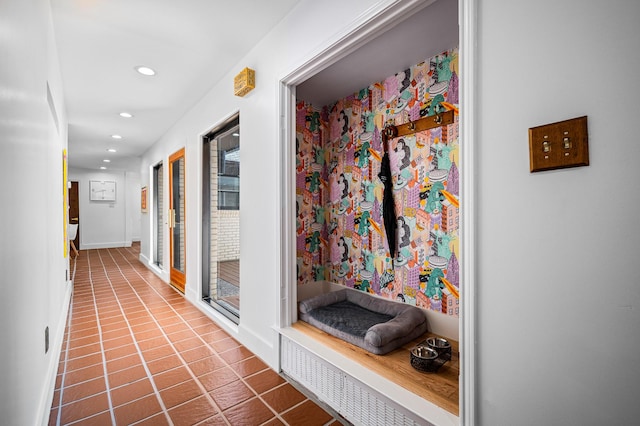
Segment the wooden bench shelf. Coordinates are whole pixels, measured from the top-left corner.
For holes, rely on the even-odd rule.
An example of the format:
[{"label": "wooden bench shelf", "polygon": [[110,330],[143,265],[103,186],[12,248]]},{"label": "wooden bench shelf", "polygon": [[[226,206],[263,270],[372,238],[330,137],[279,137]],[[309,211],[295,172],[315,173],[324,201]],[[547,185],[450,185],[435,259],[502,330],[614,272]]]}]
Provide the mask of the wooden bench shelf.
[{"label": "wooden bench shelf", "polygon": [[293,328],[317,341],[326,347],[358,363],[364,367],[426,400],[457,416],[459,415],[459,349],[458,342],[450,340],[452,347],[452,359],[442,366],[437,373],[426,373],[418,371],[410,365],[410,349],[434,334],[428,333],[398,349],[384,355],[376,355],[328,334],[302,321],[298,321],[292,325]]}]

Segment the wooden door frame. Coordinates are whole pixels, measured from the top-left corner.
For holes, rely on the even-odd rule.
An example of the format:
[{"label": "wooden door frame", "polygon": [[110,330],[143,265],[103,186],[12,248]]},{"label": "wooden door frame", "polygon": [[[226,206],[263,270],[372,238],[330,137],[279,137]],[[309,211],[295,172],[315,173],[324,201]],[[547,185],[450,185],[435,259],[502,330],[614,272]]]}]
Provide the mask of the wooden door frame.
[{"label": "wooden door frame", "polygon": [[[184,199],[185,209],[185,214],[182,218],[182,225],[184,229],[185,263],[184,268],[184,272],[176,270],[173,266],[174,264],[174,245],[172,227],[172,218],[170,213],[167,221],[169,238],[169,268],[170,284],[183,293],[185,292],[186,282],[186,205],[186,201]],[[173,162],[181,158],[183,158],[185,171],[185,180],[184,184],[185,188],[185,198],[186,200],[186,163],[185,148],[181,148],[169,157],[168,164],[169,179],[168,184],[169,198],[168,209],[169,213],[174,207],[173,202]]]},{"label": "wooden door frame", "polygon": [[[68,221],[70,224],[77,223],[79,226],[79,212],[80,208],[79,191],[79,181],[70,181],[70,186],[68,189],[68,198],[69,206]],[[75,185],[75,193],[77,204],[77,217],[72,218],[71,209],[71,194]],[[80,250],[80,229],[78,226],[76,237],[73,241],[77,249]]]}]

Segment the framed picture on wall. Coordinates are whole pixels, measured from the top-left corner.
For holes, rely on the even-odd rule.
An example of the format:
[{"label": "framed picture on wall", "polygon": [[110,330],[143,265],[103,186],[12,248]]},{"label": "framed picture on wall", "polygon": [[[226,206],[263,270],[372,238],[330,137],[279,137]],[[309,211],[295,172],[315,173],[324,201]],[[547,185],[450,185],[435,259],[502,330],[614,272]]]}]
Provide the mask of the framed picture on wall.
[{"label": "framed picture on wall", "polygon": [[147,188],[146,186],[141,188],[141,211],[144,213],[148,212],[147,211]]},{"label": "framed picture on wall", "polygon": [[116,181],[90,181],[90,201],[116,201]]}]

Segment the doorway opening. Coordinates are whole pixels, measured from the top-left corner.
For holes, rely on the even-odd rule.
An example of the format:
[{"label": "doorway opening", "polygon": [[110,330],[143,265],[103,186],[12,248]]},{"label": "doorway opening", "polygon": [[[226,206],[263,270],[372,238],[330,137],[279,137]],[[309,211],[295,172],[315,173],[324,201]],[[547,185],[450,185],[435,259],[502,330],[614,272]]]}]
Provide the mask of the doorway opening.
[{"label": "doorway opening", "polygon": [[185,148],[182,149],[171,155],[169,159],[169,214],[168,221],[170,232],[169,231],[170,251],[170,282],[175,288],[184,293],[186,281],[186,237],[185,220],[186,216],[185,207],[186,188],[185,177]]},{"label": "doorway opening", "polygon": [[163,268],[164,244],[164,203],[163,199],[164,183],[164,172],[163,163],[161,162],[153,167],[153,213],[154,211],[153,220],[153,263],[161,269]]},{"label": "doorway opening", "polygon": [[78,225],[76,236],[76,238],[72,241],[76,249],[80,250],[80,232],[79,225],[80,221],[79,210],[79,189],[77,181],[70,181],[71,186],[68,188],[69,210],[69,224]]},{"label": "doorway opening", "polygon": [[[281,295],[280,327],[287,328],[297,321],[297,301],[335,288],[334,277],[342,278],[338,273],[344,273],[345,280],[354,277],[351,263],[331,258],[331,251],[327,254],[328,264],[316,264],[312,248],[318,248],[320,252],[330,246],[330,240],[323,238],[320,228],[320,245],[314,244],[314,225],[323,225],[315,219],[323,217],[313,210],[307,225],[301,229],[299,222],[304,222],[299,213],[300,200],[315,206],[311,188],[300,188],[300,184],[307,186],[316,182],[313,169],[306,171],[304,177],[296,167],[299,163],[298,150],[301,140],[295,124],[308,121],[309,125],[315,127],[318,122],[313,116],[300,118],[300,101],[306,97],[327,95],[329,86],[345,85],[347,72],[365,74],[375,67],[370,65],[369,59],[379,55],[387,65],[392,54],[405,52],[408,58],[391,61],[396,69],[390,73],[386,72],[357,87],[347,87],[343,94],[319,103],[320,108],[332,101],[348,98],[343,104],[355,105],[340,116],[341,109],[337,111],[339,126],[329,125],[322,130],[328,133],[330,140],[336,139],[338,151],[354,144],[362,145],[369,140],[362,137],[366,132],[355,138],[347,137],[339,144],[345,130],[351,131],[351,122],[347,126],[347,113],[362,109],[365,102],[371,102],[372,97],[359,99],[357,91],[376,81],[384,89],[387,82],[393,90],[394,81],[387,76],[406,74],[407,69],[451,49],[458,49],[460,66],[460,99],[454,107],[459,107],[461,118],[459,127],[461,144],[457,161],[460,161],[460,195],[459,238],[464,240],[457,249],[460,254],[459,282],[464,283],[464,293],[460,299],[459,316],[453,324],[447,321],[446,330],[453,330],[460,341],[460,405],[457,414],[462,422],[474,418],[474,325],[475,313],[474,309],[475,291],[473,264],[474,228],[473,147],[474,118],[473,103],[475,51],[473,47],[475,40],[475,6],[471,0],[440,0],[427,2],[413,1],[394,5],[376,15],[363,20],[360,27],[342,38],[340,42],[307,63],[282,80],[281,93],[281,112],[285,120],[282,142],[281,209],[286,212],[281,221],[282,248],[281,275],[283,282]],[[412,31],[420,28],[437,29],[440,24],[453,27],[454,43],[442,45],[432,52],[421,53],[419,59],[409,57],[417,51],[405,43],[416,35]],[[354,195],[351,191],[344,191],[345,186],[362,182],[364,167],[357,166],[344,171],[345,176],[333,182],[318,169],[321,184],[330,189],[328,198],[334,212],[351,212],[355,208],[350,202],[342,206],[334,202],[344,197],[333,196],[333,191]],[[346,220],[344,226],[353,237],[348,247],[358,249],[364,246],[362,238],[355,235],[360,228],[362,216],[355,220]],[[439,8],[453,6],[454,10],[447,19],[426,23],[429,14]],[[443,230],[440,223],[431,239],[442,245],[435,248],[449,250],[447,239],[441,239]],[[299,283],[300,268],[307,268],[307,275],[312,277],[313,287]],[[317,149],[311,149],[311,155],[321,154],[316,159],[327,161],[329,170],[335,166],[331,158]],[[386,36],[393,33],[399,34],[403,37],[383,48]],[[360,273],[359,282],[354,278],[347,286],[359,285],[368,290]],[[370,149],[357,152],[346,160],[357,161]],[[417,37],[426,48],[428,41],[444,39],[437,37]],[[448,158],[437,148],[430,156],[443,158],[446,165]],[[283,336],[297,338],[297,333],[288,329],[282,329]],[[323,78],[342,71],[342,79],[327,80]],[[368,202],[365,189],[359,195],[361,204]],[[358,58],[361,62],[359,66],[342,58]],[[397,87],[404,87],[405,79],[396,78]],[[396,401],[409,407],[411,398]],[[410,176],[407,180],[393,183],[400,186],[410,182]],[[440,177],[435,172],[434,181],[446,186],[447,182],[437,182]],[[434,270],[428,264],[424,271],[429,274]],[[406,83],[415,88],[415,82],[409,78]],[[401,210],[401,214],[411,215],[412,210]],[[416,194],[409,194],[405,201],[410,197],[422,195],[419,190]],[[453,202],[445,198],[438,201],[445,204]],[[336,223],[328,223],[328,229],[336,228]],[[389,104],[400,99],[383,99]],[[438,203],[436,197],[424,200]],[[405,221],[402,232],[407,235]],[[434,188],[427,184],[426,188],[430,191]],[[447,286],[445,293],[453,293]],[[433,91],[437,95],[438,88],[434,86]],[[443,169],[437,163],[435,169]],[[327,266],[334,271],[326,272]],[[282,357],[287,355],[282,348]],[[320,89],[314,93],[314,86]],[[431,300],[438,300],[430,294]],[[444,278],[451,283],[445,273]]]},{"label": "doorway opening", "polygon": [[210,133],[203,138],[203,277],[202,298],[214,308],[233,321],[239,324],[240,310],[240,163],[240,127],[239,116],[237,116]]}]

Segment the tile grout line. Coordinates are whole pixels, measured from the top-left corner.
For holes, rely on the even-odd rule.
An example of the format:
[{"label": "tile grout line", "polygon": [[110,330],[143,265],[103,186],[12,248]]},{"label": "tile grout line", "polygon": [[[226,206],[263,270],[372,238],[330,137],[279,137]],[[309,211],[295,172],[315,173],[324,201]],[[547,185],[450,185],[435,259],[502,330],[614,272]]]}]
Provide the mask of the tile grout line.
[{"label": "tile grout line", "polygon": [[[108,412],[105,410],[106,411],[99,412],[91,415],[87,417],[82,418],[66,424],[65,426],[71,426],[79,424],[86,424],[86,421],[96,418],[104,413]],[[116,424],[112,422],[112,426]]]},{"label": "tile grout line", "polygon": [[[225,421],[227,425],[232,426],[223,414],[223,412],[218,405],[193,372],[186,361],[182,356],[179,351],[168,337],[162,325],[158,321],[156,317],[149,309],[147,305],[143,302],[134,286],[131,283],[128,278],[122,270],[110,251],[108,251],[120,273],[127,282],[149,314],[152,317],[153,321],[158,327],[163,336],[167,341],[169,345],[173,350],[175,354],[180,360],[191,376],[193,380],[200,389],[201,392],[218,412]],[[177,315],[179,315],[168,301],[160,294],[155,289],[151,284],[138,273],[148,287],[152,289]],[[127,258],[119,253],[123,258],[131,267],[137,273],[134,266],[129,262]],[[176,407],[184,404],[192,400],[188,400],[181,404],[176,405]],[[180,320],[184,320],[180,316]],[[202,420],[206,420],[212,417]]]},{"label": "tile grout line", "polygon": [[[143,279],[167,304],[176,315],[178,315],[183,322],[210,350],[216,354],[219,359],[223,362],[225,366],[231,369],[231,370],[246,387],[251,390],[257,399],[258,399],[280,420],[285,424],[288,424],[275,409],[262,398],[261,394],[255,391],[251,385],[234,369],[231,366],[225,359],[221,357],[219,351],[202,338],[199,332],[196,331],[191,325],[180,313],[176,311],[170,303],[148,283],[146,279],[138,272],[136,268],[126,257],[121,255],[126,262],[131,266],[141,279]],[[266,369],[258,371],[246,377],[255,375],[267,370],[268,370],[268,366]],[[252,353],[252,357],[245,358],[245,360],[254,357],[259,359],[256,355]],[[240,405],[248,401],[248,400],[238,404]],[[305,395],[305,399],[302,403],[308,399]],[[186,301],[189,303],[193,306],[190,301]],[[198,309],[195,305],[194,308]],[[230,335],[229,338],[233,338]]]},{"label": "tile grout line", "polygon": [[[137,270],[126,257],[119,253],[123,260],[129,264],[137,275],[157,294],[174,313],[216,356],[225,366],[230,368],[230,369],[248,389],[250,389],[273,413],[274,411],[255,391],[252,387],[248,385],[238,373],[219,355],[218,351],[206,342],[200,335],[200,333],[196,332],[180,313],[175,310],[170,302],[165,299],[163,295],[158,292]],[[165,332],[162,326],[158,324],[163,334],[175,352],[201,389],[204,390],[204,394],[214,402],[214,406],[218,409],[220,414],[227,424],[230,424],[223,412],[207,391],[193,372],[178,350],[174,346]],[[156,321],[155,315],[151,313],[151,314]],[[186,303],[192,303],[185,299]],[[278,417],[277,412],[275,417]]]},{"label": "tile grout line", "polygon": [[[114,288],[103,260],[99,250],[98,255],[109,284],[116,299],[116,302],[122,314],[133,341],[135,347],[141,360],[142,365],[153,389],[156,397],[162,410],[170,425],[174,425],[168,413],[168,411],[162,399],[152,374],[149,369],[146,361],[140,348],[126,313],[122,307],[119,296],[118,295]],[[115,419],[113,418],[114,423],[115,425]]]},{"label": "tile grout line", "polygon": [[64,382],[67,376],[67,362],[69,359],[69,346],[71,343],[71,320],[73,316],[73,298],[75,294],[73,286],[75,282],[76,272],[76,258],[73,262],[73,273],[71,277],[71,300],[69,300],[69,313],[67,316],[67,343],[64,352],[64,360],[62,370],[62,377],[60,380],[60,392],[58,404],[58,414],[56,420],[56,425],[60,425],[60,421],[62,420],[62,398],[64,395]]},{"label": "tile grout line", "polygon": [[[208,348],[214,352],[217,356],[238,378],[255,396],[257,398],[273,413],[277,419],[281,420],[284,424],[288,424],[273,407],[269,404],[254,390],[252,386],[247,383],[244,379],[235,369],[231,368],[231,365],[223,358],[220,355],[216,349],[201,337],[200,333],[195,331],[193,327],[189,323],[180,313],[176,311],[170,303],[166,301],[166,299],[139,273],[134,265],[124,256],[120,254],[124,260],[129,264],[142,280],[149,285],[158,296],[162,298],[176,315],[178,315],[183,322]],[[270,368],[267,365],[267,369],[256,372],[253,374],[257,374]],[[226,417],[222,411],[220,412],[226,420]],[[256,355],[252,353],[254,358],[255,357],[259,359]],[[239,405],[248,401],[248,400],[238,404]],[[189,303],[191,304],[191,302],[185,299]],[[305,395],[305,400],[308,399]],[[233,338],[230,335],[229,338]],[[184,294],[182,297],[184,298]],[[246,358],[248,359],[252,357]]]},{"label": "tile grout line", "polygon": [[103,336],[95,293],[95,289],[93,279],[93,274],[91,264],[90,255],[87,256],[88,273],[88,277],[91,288],[91,293],[93,300],[100,347],[105,381],[106,390],[112,424],[116,424],[115,419],[115,415],[112,402],[109,382],[105,351],[103,341]]},{"label": "tile grout line", "polygon": [[[83,305],[81,311],[71,310],[68,319],[67,341],[64,356],[63,376],[60,387],[60,400],[58,404],[58,425],[60,424],[62,409],[66,406],[62,403],[63,399],[64,380],[69,372],[67,364],[70,355],[72,328],[70,323],[86,317],[87,321],[92,318],[97,318],[98,332],[100,342],[103,370],[105,369],[106,355],[105,347],[103,343],[103,326],[98,313],[106,309],[107,318],[105,319],[109,324],[105,323],[105,327],[111,323],[107,320],[122,313],[129,333],[132,337],[146,373],[153,387],[156,397],[160,403],[162,409],[170,424],[173,424],[154,380],[155,375],[151,374],[138,343],[138,339],[133,331],[128,313],[129,308],[135,310],[131,314],[139,312],[149,316],[149,325],[153,324],[158,328],[153,330],[155,332],[159,331],[175,354],[166,356],[177,356],[183,366],[189,374],[193,383],[200,389],[200,394],[171,408],[172,410],[185,405],[203,395],[218,412],[194,424],[202,425],[218,416],[229,426],[230,423],[225,414],[220,408],[191,368],[189,364],[174,344],[173,339],[168,338],[175,333],[166,333],[159,321],[176,320],[176,325],[186,326],[185,332],[190,332],[203,344],[203,348],[211,351],[211,355],[215,355],[214,359],[220,362],[221,367],[228,368],[236,379],[250,390],[253,396],[235,404],[227,409],[248,404],[257,399],[275,416],[260,424],[267,424],[278,418],[282,423],[288,424],[282,416],[296,409],[308,401],[315,402],[303,394],[303,400],[298,403],[279,412],[269,404],[261,396],[283,387],[289,382],[285,379],[283,383],[268,388],[260,393],[250,385],[246,379],[252,378],[269,370],[268,366],[262,370],[256,371],[243,377],[240,372],[231,367],[254,358],[261,361],[253,352],[246,350],[251,355],[245,358],[237,359],[238,356],[243,357],[243,353],[231,353],[243,349],[247,350],[245,346],[236,341],[238,346],[232,347],[222,344],[220,351],[216,349],[217,344],[226,340],[235,341],[235,339],[204,312],[172,287],[168,286],[164,281],[156,280],[150,273],[148,277],[142,273],[146,270],[142,261],[134,262],[130,259],[135,258],[136,253],[130,248],[107,249],[106,254],[101,249],[97,254],[103,267],[104,278],[96,279],[90,264],[88,282],[91,286],[86,293],[74,292],[78,304]],[[121,298],[113,282],[118,281],[117,286],[124,285],[115,277],[116,268],[131,289],[131,293],[123,294]],[[104,379],[107,384],[107,395],[109,402],[111,420],[115,425],[115,415],[111,393],[111,389],[108,382],[108,369]],[[116,304],[110,301],[100,304],[101,308],[98,312],[98,301],[103,295],[107,296],[107,292],[115,296]],[[204,332],[206,325],[199,321],[205,318],[216,328],[215,333]],[[105,414],[105,410],[90,416],[73,421],[73,424],[80,423]],[[156,413],[136,421],[132,424],[141,424],[160,414]],[[148,302],[150,306],[142,299],[155,294],[157,298]],[[108,254],[115,264],[106,266],[105,261]],[[229,353],[230,360],[237,360],[232,363],[223,358],[223,354]],[[140,283],[133,284],[130,278],[134,280],[136,275],[141,279]],[[123,259],[122,265],[114,258],[114,253]],[[92,306],[92,315],[86,313],[90,302]],[[324,426],[330,425],[336,419],[334,415]],[[187,383],[188,380],[168,387],[167,389]],[[223,333],[225,337],[217,340],[218,332]],[[200,323],[192,326],[191,322],[190,316],[195,321]],[[203,334],[210,334],[210,338],[204,341]],[[174,293],[165,292],[165,287],[171,289]],[[146,397],[141,397],[126,403],[134,402]],[[74,262],[74,272],[73,276],[75,279],[76,262]],[[204,316],[195,318],[196,312]],[[205,370],[209,372],[217,371],[218,367],[211,370]],[[127,305],[127,313],[125,309],[123,303]],[[165,371],[169,371],[180,367],[175,367]],[[87,297],[87,301],[79,300]],[[156,309],[163,311],[156,313]],[[112,337],[114,339],[125,336]],[[142,308],[138,311],[138,305]],[[115,309],[111,310],[112,305]],[[125,264],[129,265],[128,269]],[[198,329],[203,331],[196,331]]]}]

